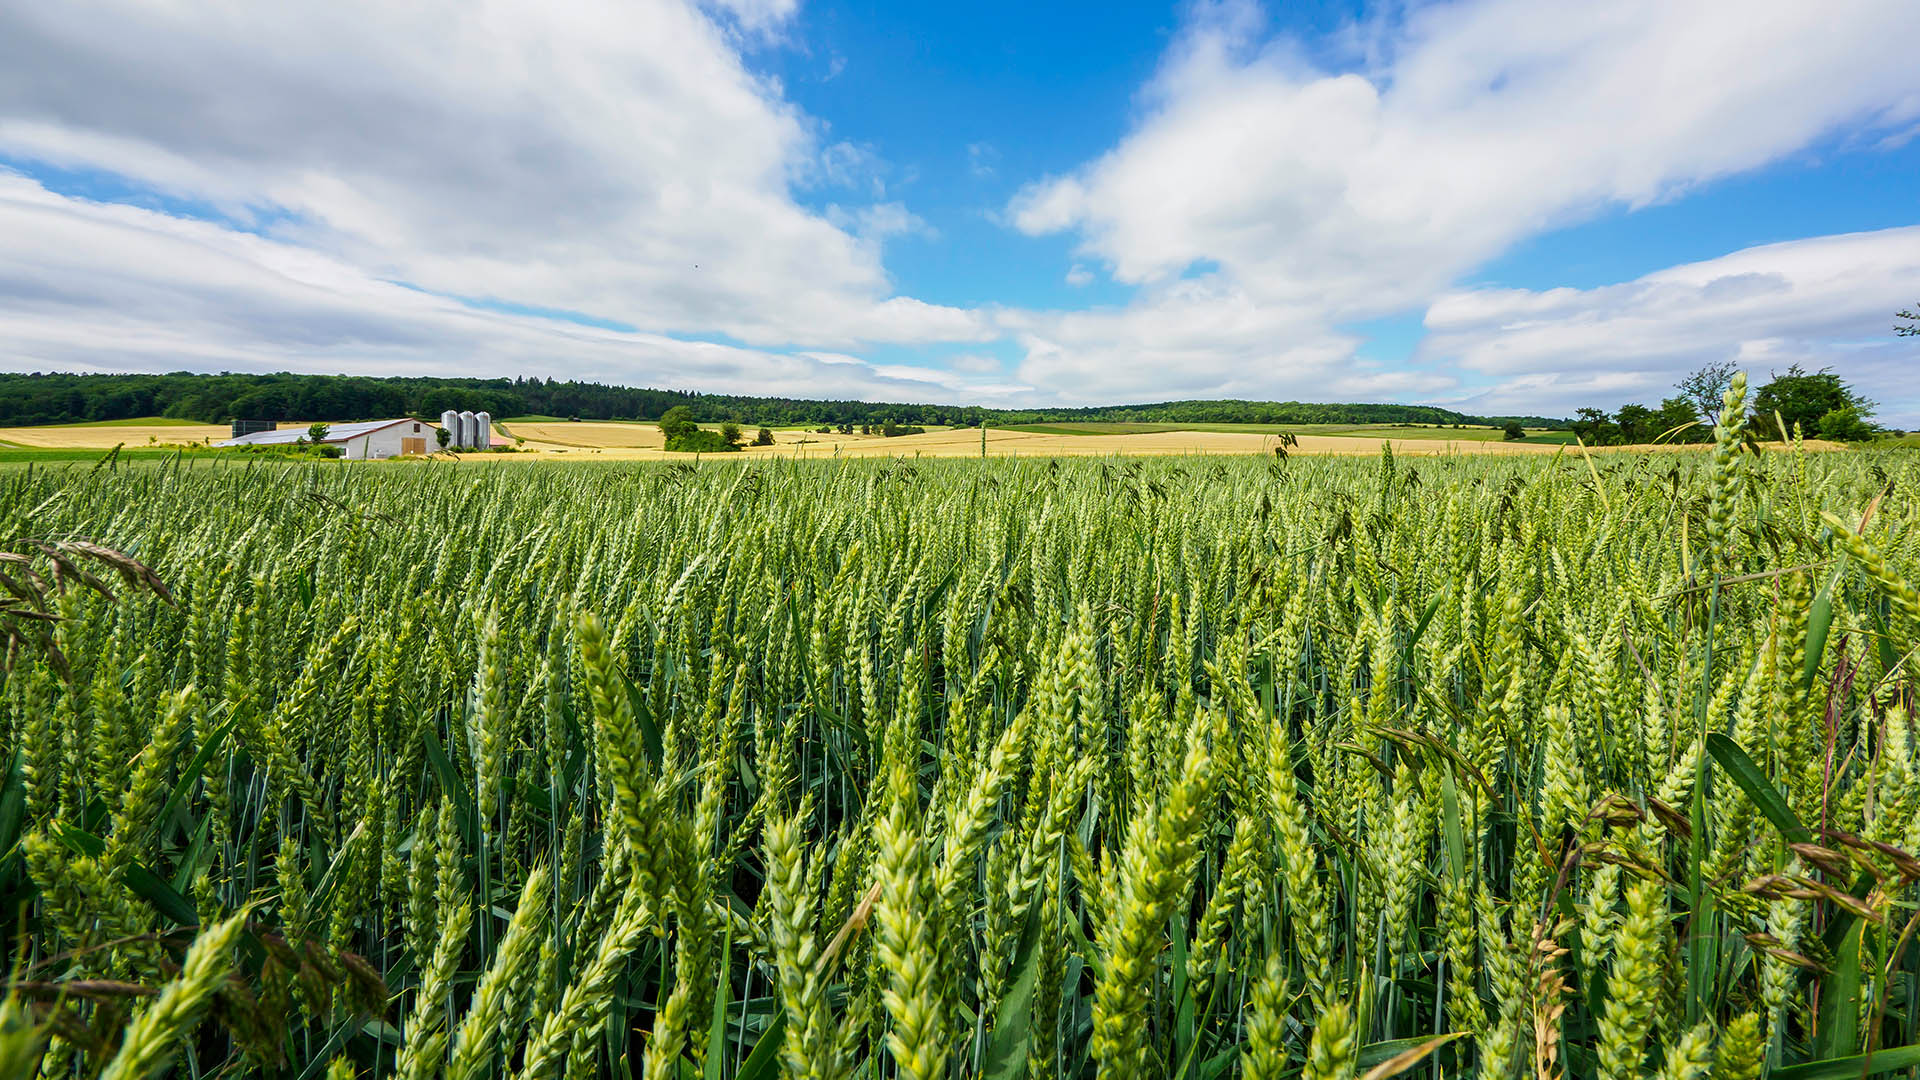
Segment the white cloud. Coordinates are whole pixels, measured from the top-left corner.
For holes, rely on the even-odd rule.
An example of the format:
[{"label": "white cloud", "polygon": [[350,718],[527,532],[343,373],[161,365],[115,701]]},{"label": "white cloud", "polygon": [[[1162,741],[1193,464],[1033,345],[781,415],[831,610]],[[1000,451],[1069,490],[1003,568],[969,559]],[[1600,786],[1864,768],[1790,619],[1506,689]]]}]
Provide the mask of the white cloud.
[{"label": "white cloud", "polygon": [[1075,287],[1083,287],[1093,282],[1095,278],[1094,273],[1084,265],[1076,263],[1066,272],[1065,281],[1068,285]]},{"label": "white cloud", "polygon": [[1882,421],[1900,427],[1920,426],[1920,380],[1914,376],[1920,348],[1891,336],[1892,314],[1920,295],[1920,226],[1769,244],[1649,274],[1634,281],[1591,289],[1482,289],[1449,293],[1427,311],[1423,358],[1453,364],[1500,379],[1500,388],[1472,400],[1490,411],[1548,409],[1566,413],[1584,404],[1613,408],[1628,401],[1653,403],[1670,394],[1677,378],[1707,362],[1733,361],[1747,369],[1757,384],[1793,363],[1813,369],[1829,366],[1881,404]]},{"label": "white cloud", "polygon": [[799,8],[798,0],[707,0],[710,6],[729,15],[744,29],[757,32],[766,32],[789,21]]},{"label": "white cloud", "polygon": [[[85,202],[52,193],[27,178],[0,169],[0,173],[0,370],[147,371],[210,370],[469,376],[541,375],[712,391],[813,397],[948,401],[970,392],[960,379],[932,385],[842,354],[823,352],[792,354],[589,327],[561,321],[481,310],[371,276],[340,259],[273,239],[136,207]],[[973,396],[998,392],[985,384]]]},{"label": "white cloud", "polygon": [[952,356],[947,361],[948,366],[957,371],[974,374],[998,373],[1002,368],[1002,362],[995,356],[977,353],[968,353]]},{"label": "white cloud", "polygon": [[[242,220],[263,219],[273,235],[379,276],[443,293],[577,311],[664,332],[721,333],[753,344],[972,341],[984,331],[975,314],[896,298],[880,259],[879,232],[860,236],[795,203],[794,183],[878,184],[871,152],[848,142],[824,143],[823,130],[743,66],[729,31],[683,0],[498,0],[425,6],[358,0],[153,5],[129,0],[74,0],[57,4],[0,4],[0,154],[115,173],[173,196],[213,205]],[[725,0],[726,20],[758,33],[792,18],[795,0]]]},{"label": "white cloud", "polygon": [[840,229],[856,238],[858,242],[874,252],[876,258],[886,241],[896,237],[917,235],[930,237],[938,234],[926,222],[898,202],[886,202],[847,209],[836,205],[827,209],[827,219]]},{"label": "white cloud", "polygon": [[[1022,375],[1035,383],[1122,398],[1149,388],[1212,394],[1312,386],[1323,399],[1348,385],[1353,343],[1332,327],[1420,306],[1514,242],[1612,207],[1639,207],[1803,150],[1834,134],[1899,130],[1920,114],[1920,66],[1893,27],[1911,15],[1911,0],[1751,0],[1679,3],[1651,0],[1590,4],[1481,0],[1419,6],[1399,22],[1356,28],[1349,36],[1362,69],[1344,72],[1317,67],[1299,41],[1266,38],[1259,8],[1231,1],[1199,7],[1142,96],[1137,126],[1110,151],[1071,173],[1028,186],[1007,209],[1025,233],[1074,232],[1083,258],[1099,258],[1115,280],[1141,289],[1127,309],[1013,319],[1029,351]],[[1380,383],[1396,398],[1445,377],[1423,372]]]}]

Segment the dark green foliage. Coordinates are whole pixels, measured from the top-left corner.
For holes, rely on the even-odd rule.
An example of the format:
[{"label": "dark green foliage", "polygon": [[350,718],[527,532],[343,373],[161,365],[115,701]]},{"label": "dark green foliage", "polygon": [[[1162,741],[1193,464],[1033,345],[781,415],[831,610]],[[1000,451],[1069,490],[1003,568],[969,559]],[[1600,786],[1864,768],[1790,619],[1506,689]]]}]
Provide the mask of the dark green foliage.
[{"label": "dark green foliage", "polygon": [[670,440],[679,435],[698,428],[692,417],[691,410],[684,406],[675,406],[667,411],[660,420],[658,426],[665,437]]},{"label": "dark green foliage", "polygon": [[1571,425],[1576,434],[1586,445],[1612,445],[1621,441],[1619,428],[1607,412],[1596,408],[1587,407],[1579,409]]},{"label": "dark green foliage", "polygon": [[[665,449],[675,452],[698,453],[738,451],[739,430],[737,425],[729,423],[718,432],[701,428],[691,419],[691,410],[685,406],[675,406],[659,421],[659,427],[665,437]],[[731,437],[726,431],[731,428]]]},{"label": "dark green foliage", "polygon": [[1876,436],[1876,429],[1863,418],[1859,409],[1851,406],[1845,406],[1827,411],[1815,423],[1820,438],[1844,442],[1858,442],[1870,440]]},{"label": "dark green foliage", "polygon": [[1753,410],[1763,430],[1769,429],[1776,413],[1789,432],[1798,424],[1806,436],[1843,439],[1849,436],[1828,433],[1821,424],[1831,414],[1837,428],[1855,435],[1866,427],[1862,418],[1871,414],[1874,403],[1856,392],[1829,369],[1809,373],[1796,364],[1758,389],[1754,397]]},{"label": "dark green foliage", "polygon": [[1622,442],[1627,444],[1649,442],[1660,433],[1655,428],[1657,413],[1643,405],[1629,404],[1621,407],[1615,415],[1614,422],[1620,430]]},{"label": "dark green foliage", "polygon": [[698,427],[667,438],[665,449],[672,452],[693,453],[713,453],[737,451],[741,448],[737,443],[727,441],[720,433]]},{"label": "dark green foliage", "polygon": [[774,445],[775,441],[774,435],[771,429],[763,426],[759,428],[755,438],[752,443],[757,446],[769,446]]},{"label": "dark green foliage", "polygon": [[1521,424],[1516,420],[1508,420],[1503,428],[1503,436],[1505,441],[1519,441],[1525,439],[1525,432]]},{"label": "dark green foliage", "polygon": [[1657,435],[1667,436],[1667,441],[1682,442],[1707,441],[1711,435],[1711,423],[1701,424],[1702,417],[1690,400],[1683,395],[1665,398],[1655,416],[1654,425],[1658,430]]}]

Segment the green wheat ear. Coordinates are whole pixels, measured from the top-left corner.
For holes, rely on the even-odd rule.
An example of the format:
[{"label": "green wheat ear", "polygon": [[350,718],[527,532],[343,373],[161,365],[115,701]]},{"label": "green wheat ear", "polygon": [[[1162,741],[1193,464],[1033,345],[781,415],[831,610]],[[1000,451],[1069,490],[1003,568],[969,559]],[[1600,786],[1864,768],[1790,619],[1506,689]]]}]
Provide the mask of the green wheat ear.
[{"label": "green wheat ear", "polygon": [[1285,1013],[1288,1005],[1287,990],[1288,975],[1286,955],[1283,950],[1275,949],[1269,953],[1265,968],[1251,990],[1246,1042],[1242,1050],[1242,1075],[1245,1080],[1278,1080],[1284,1073],[1287,1062],[1285,1043]]},{"label": "green wheat ear", "polygon": [[1358,1067],[1358,1040],[1351,1010],[1345,1002],[1339,1002],[1320,1013],[1311,1038],[1306,1061],[1301,1074],[1303,1080],[1351,1080]]},{"label": "green wheat ear", "polygon": [[240,937],[248,916],[244,911],[206,929],[196,937],[185,958],[180,975],[162,989],[159,995],[133,1018],[122,1039],[121,1048],[101,1073],[101,1080],[143,1080],[166,1072],[232,969],[233,947]]},{"label": "green wheat ear", "polygon": [[470,1006],[454,1038],[445,1075],[448,1080],[466,1080],[491,1074],[501,1029],[509,1017],[514,984],[537,955],[547,917],[548,872],[543,866],[529,873],[505,937],[499,942],[491,964],[479,981]]},{"label": "green wheat ear", "polygon": [[1098,988],[1093,1013],[1092,1053],[1104,1077],[1129,1078],[1149,1075],[1151,1050],[1139,1020],[1149,1000],[1169,919],[1189,890],[1199,835],[1213,792],[1214,760],[1199,733],[1204,729],[1196,722],[1181,772],[1158,811],[1136,822],[1119,863],[1112,893],[1118,906],[1099,935],[1107,976]]},{"label": "green wheat ear", "polygon": [[1754,1013],[1744,1013],[1729,1023],[1716,1050],[1710,1074],[1712,1080],[1757,1080],[1761,1076],[1765,1047],[1762,1037],[1761,1017]]},{"label": "green wheat ear", "polygon": [[1604,1080],[1637,1080],[1647,1053],[1647,1041],[1660,989],[1660,950],[1666,912],[1662,885],[1639,881],[1627,890],[1627,913],[1615,936],[1613,967],[1608,980],[1609,1000],[1599,1022],[1599,1076]]},{"label": "green wheat ear", "polygon": [[1712,1020],[1703,1020],[1673,1043],[1658,1074],[1658,1080],[1703,1080],[1715,1064],[1713,1025]]},{"label": "green wheat ear", "polygon": [[1920,591],[1890,567],[1883,555],[1834,513],[1823,511],[1820,518],[1832,529],[1854,561],[1858,563],[1863,573],[1878,586],[1887,597],[1891,605],[1911,623],[1920,625]]}]

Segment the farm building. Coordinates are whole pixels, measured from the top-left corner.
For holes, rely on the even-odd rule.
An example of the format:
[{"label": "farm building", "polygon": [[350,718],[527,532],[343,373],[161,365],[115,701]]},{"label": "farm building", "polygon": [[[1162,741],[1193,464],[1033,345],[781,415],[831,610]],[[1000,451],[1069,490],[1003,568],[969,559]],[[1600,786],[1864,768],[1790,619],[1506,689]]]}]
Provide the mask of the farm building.
[{"label": "farm building", "polygon": [[[426,454],[438,449],[433,423],[408,418],[329,425],[323,444],[341,446],[347,459],[380,459],[408,454]],[[255,445],[292,444],[307,438],[307,428],[300,427],[257,432],[229,439],[215,445],[225,447]]]}]

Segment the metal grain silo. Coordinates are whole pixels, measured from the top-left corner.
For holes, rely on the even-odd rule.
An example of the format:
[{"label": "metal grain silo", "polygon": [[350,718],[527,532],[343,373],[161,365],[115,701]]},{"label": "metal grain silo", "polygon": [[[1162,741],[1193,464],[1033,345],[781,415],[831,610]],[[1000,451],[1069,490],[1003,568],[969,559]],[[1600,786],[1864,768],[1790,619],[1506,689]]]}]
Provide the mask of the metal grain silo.
[{"label": "metal grain silo", "polygon": [[470,448],[476,445],[475,441],[477,430],[477,419],[474,412],[463,410],[458,415],[459,430],[455,441],[457,445],[463,448]]},{"label": "metal grain silo", "polygon": [[455,411],[450,409],[444,411],[441,415],[441,426],[449,435],[448,447],[457,447],[459,443],[459,414]]},{"label": "metal grain silo", "polygon": [[482,450],[488,450],[491,446],[491,417],[488,411],[480,411],[474,414],[476,425],[475,448]]}]

